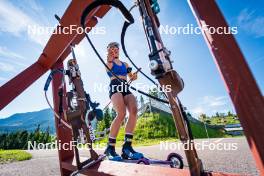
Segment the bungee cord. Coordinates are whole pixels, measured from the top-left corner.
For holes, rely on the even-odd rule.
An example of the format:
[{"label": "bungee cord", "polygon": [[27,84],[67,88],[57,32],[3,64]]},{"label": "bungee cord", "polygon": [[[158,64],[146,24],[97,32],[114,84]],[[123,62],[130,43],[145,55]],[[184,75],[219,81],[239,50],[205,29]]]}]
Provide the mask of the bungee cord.
[{"label": "bungee cord", "polygon": [[[121,37],[121,43],[122,49],[126,57],[134,67],[138,70],[138,67],[133,61],[128,54],[128,53],[125,46],[125,42],[124,40],[126,32],[128,28],[132,23],[127,23],[129,22],[125,21],[122,28]],[[166,98],[167,100],[168,98],[166,94],[162,89],[162,87],[151,78],[147,75],[141,70],[139,72],[146,78],[156,86],[163,94]],[[138,5],[136,4],[132,6],[129,11],[130,12]],[[149,50],[151,51],[151,47],[148,39],[147,41]],[[144,27],[144,31],[146,35],[146,30]]]},{"label": "bungee cord", "polygon": [[[120,1],[116,0],[101,0],[99,1],[95,1],[90,4],[84,11],[81,18],[81,24],[83,28],[84,29],[85,29],[85,22],[86,18],[94,8],[98,7],[102,5],[110,5],[115,7],[118,8],[125,18],[126,22],[130,23],[130,24],[134,23],[134,19],[132,15],[131,14]],[[134,87],[130,85],[125,81],[119,78],[106,64],[94,45],[89,36],[87,32],[84,30],[84,33],[87,40],[95,53],[99,59],[102,63],[113,76],[120,82],[127,85],[128,86],[133,90],[138,92],[139,93],[156,100],[164,103],[169,104],[169,102],[167,101],[151,95]]]},{"label": "bungee cord", "polygon": [[47,96],[47,91],[54,74],[61,73],[59,74],[63,74],[61,82],[61,86],[60,84],[59,89],[63,89],[65,81],[64,76],[64,70],[62,69],[58,69],[56,70],[52,70],[47,79],[44,87],[44,92],[45,98],[47,102],[48,105],[53,112],[55,116],[55,117],[59,119],[59,124],[61,121],[61,123],[67,127],[67,128],[72,129],[72,127],[65,121],[61,117],[61,115],[60,115],[55,111],[50,102]]}]

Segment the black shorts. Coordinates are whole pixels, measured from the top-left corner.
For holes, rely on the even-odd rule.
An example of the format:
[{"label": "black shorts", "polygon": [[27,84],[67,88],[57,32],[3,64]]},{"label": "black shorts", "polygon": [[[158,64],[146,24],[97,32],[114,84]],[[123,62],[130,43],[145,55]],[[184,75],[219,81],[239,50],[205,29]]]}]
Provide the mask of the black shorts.
[{"label": "black shorts", "polygon": [[[118,81],[120,80],[114,79],[112,80],[111,81],[109,87],[110,87],[109,94],[110,100],[111,98],[111,96],[116,93],[120,93],[124,96],[131,94],[132,94],[129,89],[129,86],[123,82]],[[126,82],[125,79],[124,81]]]}]

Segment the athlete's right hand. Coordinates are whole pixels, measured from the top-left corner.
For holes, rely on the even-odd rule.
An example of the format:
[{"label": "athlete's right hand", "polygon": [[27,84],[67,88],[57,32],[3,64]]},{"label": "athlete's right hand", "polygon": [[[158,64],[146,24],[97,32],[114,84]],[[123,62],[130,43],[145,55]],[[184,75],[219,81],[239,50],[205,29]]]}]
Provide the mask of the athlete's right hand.
[{"label": "athlete's right hand", "polygon": [[111,62],[115,59],[114,58],[112,54],[112,52],[108,52],[107,55],[107,62]]}]

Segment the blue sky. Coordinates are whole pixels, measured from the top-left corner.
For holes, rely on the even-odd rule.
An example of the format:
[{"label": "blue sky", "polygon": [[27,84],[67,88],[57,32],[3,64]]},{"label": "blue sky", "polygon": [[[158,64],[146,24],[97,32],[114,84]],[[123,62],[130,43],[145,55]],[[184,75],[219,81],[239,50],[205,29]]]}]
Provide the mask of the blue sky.
[{"label": "blue sky", "polygon": [[[37,60],[43,49],[49,37],[49,34],[39,35],[28,35],[27,30],[28,26],[38,25],[43,26],[55,26],[57,22],[54,17],[54,13],[62,16],[70,1],[68,0],[64,1],[24,0],[0,0],[0,86],[5,83]],[[179,95],[185,106],[196,116],[202,113],[212,114],[216,112],[221,112],[234,111],[229,97],[226,91],[222,80],[219,74],[202,35],[178,35],[162,34],[164,42],[168,49],[172,51],[173,66],[185,81],[185,88]],[[230,26],[238,27],[238,34],[235,36],[241,48],[260,88],[263,94],[264,90],[264,27],[264,2],[260,0],[252,1],[242,0],[238,3],[234,0],[222,0],[217,2],[228,22]],[[76,53],[82,74],[85,88],[91,95],[91,97],[101,103],[102,107],[107,104],[109,100],[107,92],[99,93],[94,91],[94,84],[99,83],[107,85],[109,81],[103,67],[91,49],[86,40],[83,40],[76,48]],[[39,110],[48,107],[44,97],[43,87],[48,74],[45,74],[29,88],[25,91],[5,108],[0,113],[0,118],[6,117],[15,113],[33,111]],[[171,27],[180,26],[191,24],[198,26],[186,0],[159,0],[161,11],[159,14],[161,24]],[[129,53],[135,62],[149,75],[148,62],[148,56],[147,44],[144,36],[138,12],[135,8],[133,14],[137,22],[128,30],[126,40],[127,48]],[[99,23],[97,27],[103,27],[106,31],[105,35],[92,35],[92,39],[100,52],[104,57],[106,52],[105,48],[108,43],[112,41],[120,41],[120,35],[123,19],[115,9],[112,9]],[[144,78],[139,75],[138,83],[151,84]],[[133,1],[123,1],[127,7],[131,6]],[[49,90],[49,96],[51,99],[51,93]],[[121,54],[122,59],[125,55]]]}]

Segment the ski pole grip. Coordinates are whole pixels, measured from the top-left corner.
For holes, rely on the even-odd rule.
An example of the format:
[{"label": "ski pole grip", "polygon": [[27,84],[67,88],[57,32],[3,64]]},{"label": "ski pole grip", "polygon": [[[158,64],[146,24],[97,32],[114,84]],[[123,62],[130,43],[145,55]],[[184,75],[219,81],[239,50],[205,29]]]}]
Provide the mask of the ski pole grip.
[{"label": "ski pole grip", "polygon": [[51,81],[52,81],[53,77],[54,74],[59,73],[64,74],[63,69],[58,69],[56,70],[52,70],[48,77],[44,86],[44,91],[47,91]]},{"label": "ski pole grip", "polygon": [[44,91],[47,91],[49,86],[52,79],[52,73],[50,73],[47,79],[44,87]]}]

